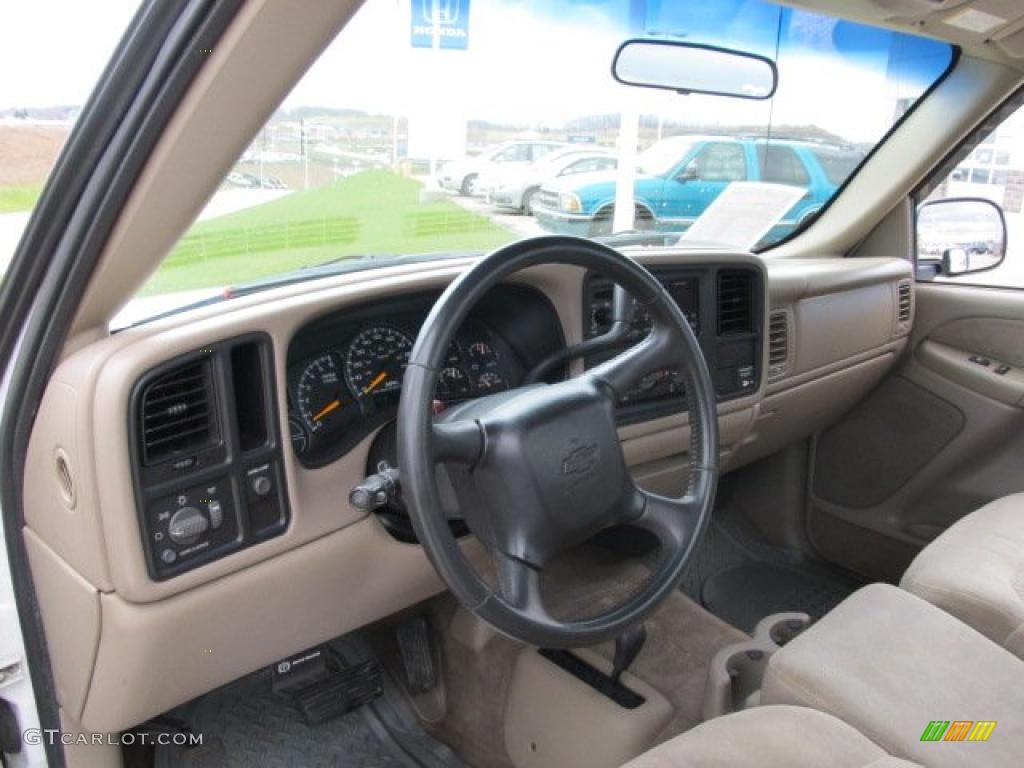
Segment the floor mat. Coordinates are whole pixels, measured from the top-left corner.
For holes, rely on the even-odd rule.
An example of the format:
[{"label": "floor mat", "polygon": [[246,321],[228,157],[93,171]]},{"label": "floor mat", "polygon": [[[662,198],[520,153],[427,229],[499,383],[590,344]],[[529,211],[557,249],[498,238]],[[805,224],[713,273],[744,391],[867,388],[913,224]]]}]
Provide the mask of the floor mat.
[{"label": "floor mat", "polygon": [[203,734],[203,745],[191,748],[158,747],[155,754],[154,768],[238,768],[256,766],[272,768],[431,768],[463,765],[448,748],[431,738],[416,725],[414,718],[397,711],[390,681],[385,681],[385,695],[371,704],[317,726],[308,726],[290,701],[271,692],[269,672],[259,672],[211,693],[172,712],[173,716],[186,722],[195,734]]},{"label": "floor mat", "polygon": [[762,617],[775,613],[797,611],[809,614],[812,619],[818,619],[849,595],[850,589],[835,582],[819,579],[804,572],[783,566],[760,562],[751,562],[722,570],[705,579],[701,595],[702,604],[712,613],[737,628],[751,633]]},{"label": "floor mat", "polygon": [[819,618],[863,583],[861,579],[824,563],[810,559],[800,553],[768,544],[739,517],[727,510],[718,510],[682,581],[682,591],[701,604],[711,613],[741,630],[750,632],[761,618],[774,613],[794,610],[808,613],[814,619]]}]

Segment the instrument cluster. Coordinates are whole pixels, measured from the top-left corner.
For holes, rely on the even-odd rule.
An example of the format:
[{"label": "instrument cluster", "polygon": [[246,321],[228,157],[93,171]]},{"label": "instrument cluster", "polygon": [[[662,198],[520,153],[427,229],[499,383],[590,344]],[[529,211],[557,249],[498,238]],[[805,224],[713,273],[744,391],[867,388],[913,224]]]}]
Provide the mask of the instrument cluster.
[{"label": "instrument cluster", "polygon": [[[419,324],[400,317],[398,322],[372,322],[358,325],[352,334],[325,347],[289,368],[289,428],[293,449],[304,464],[318,466],[335,458],[377,426],[395,417],[403,379]],[[439,406],[503,391],[518,383],[524,374],[511,349],[503,339],[482,323],[470,320],[460,331],[448,349],[439,375],[435,397]]]}]

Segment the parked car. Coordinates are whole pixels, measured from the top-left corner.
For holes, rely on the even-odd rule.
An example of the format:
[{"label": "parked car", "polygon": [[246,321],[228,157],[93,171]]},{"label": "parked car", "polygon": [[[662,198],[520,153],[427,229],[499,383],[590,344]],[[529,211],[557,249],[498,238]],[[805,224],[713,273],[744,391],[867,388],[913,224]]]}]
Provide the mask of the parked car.
[{"label": "parked car", "polygon": [[614,169],[617,165],[617,158],[608,151],[591,147],[570,146],[564,149],[552,151],[536,162],[523,166],[498,166],[487,178],[481,177],[479,186],[493,206],[517,210],[528,215],[532,212],[532,200],[543,184],[554,179],[584,173]]},{"label": "parked car", "polygon": [[558,142],[529,140],[506,142],[486,149],[474,156],[469,156],[448,162],[441,169],[438,179],[440,186],[467,196],[480,194],[477,188],[477,181],[480,176],[500,166],[521,166],[537,161],[550,151],[567,145]]},{"label": "parked car", "polygon": [[236,171],[229,172],[225,180],[227,185],[238,188],[260,188],[260,183],[258,177],[247,173]]},{"label": "parked car", "polygon": [[[819,211],[862,159],[862,153],[851,148],[805,141],[717,136],[676,136],[662,140],[642,153],[638,159],[634,190],[637,229],[649,228],[676,232],[685,231],[730,183],[738,181],[761,181],[803,187],[808,191],[776,226],[791,230]],[[599,235],[611,232],[617,174],[608,171],[555,179],[543,185],[533,202],[533,211],[540,224],[549,231],[566,234]]]},{"label": "parked car", "polygon": [[262,178],[254,174],[236,171],[233,171],[228,174],[225,180],[225,186],[232,188],[255,189],[266,189],[285,190],[289,189],[288,185],[278,178],[274,176],[264,175]]},{"label": "parked car", "polygon": [[262,180],[262,188],[266,189],[285,190],[291,189],[287,184],[277,177],[273,176],[264,176]]}]

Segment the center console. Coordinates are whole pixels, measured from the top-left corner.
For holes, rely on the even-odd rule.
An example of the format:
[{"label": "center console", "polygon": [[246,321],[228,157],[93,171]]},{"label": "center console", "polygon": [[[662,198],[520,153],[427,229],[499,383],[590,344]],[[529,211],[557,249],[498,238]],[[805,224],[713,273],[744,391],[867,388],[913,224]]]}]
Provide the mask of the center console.
[{"label": "center console", "polygon": [[[723,402],[756,393],[762,373],[762,330],[764,307],[764,288],[761,273],[754,268],[731,266],[662,269],[653,271],[688,321],[704,353],[719,402]],[[682,410],[685,406],[685,392],[677,369],[667,368],[649,373],[621,399],[618,417],[621,423],[633,423]],[[589,274],[584,281],[583,309],[585,338],[589,340],[607,333],[613,322],[613,284],[597,274]],[[631,330],[620,348],[586,357],[585,364],[588,368],[600,363],[641,340],[650,331],[651,319],[646,310],[634,305]]]}]

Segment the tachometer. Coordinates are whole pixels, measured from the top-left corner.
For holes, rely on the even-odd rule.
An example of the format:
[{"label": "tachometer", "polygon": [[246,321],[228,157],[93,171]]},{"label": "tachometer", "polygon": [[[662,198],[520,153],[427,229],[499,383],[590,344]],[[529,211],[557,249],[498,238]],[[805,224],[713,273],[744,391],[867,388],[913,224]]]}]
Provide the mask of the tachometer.
[{"label": "tachometer", "polygon": [[350,388],[357,398],[389,399],[398,393],[413,344],[410,337],[397,329],[386,326],[375,326],[362,331],[350,344],[345,361],[345,375]]},{"label": "tachometer", "polygon": [[342,377],[342,368],[340,357],[335,353],[326,353],[308,362],[300,373],[296,383],[296,403],[303,425],[313,434],[339,426],[350,418],[358,413],[358,409],[346,390]]}]

